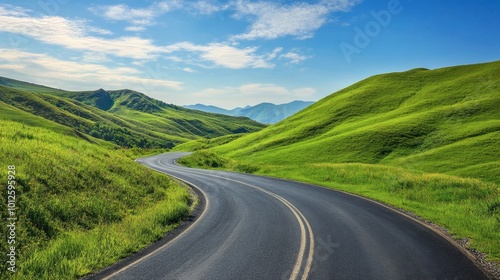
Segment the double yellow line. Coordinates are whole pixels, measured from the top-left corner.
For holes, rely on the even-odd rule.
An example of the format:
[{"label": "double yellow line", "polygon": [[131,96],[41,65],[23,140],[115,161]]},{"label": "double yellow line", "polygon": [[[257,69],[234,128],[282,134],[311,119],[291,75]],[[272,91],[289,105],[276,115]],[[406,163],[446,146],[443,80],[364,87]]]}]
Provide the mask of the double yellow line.
[{"label": "double yellow line", "polygon": [[[274,193],[257,186],[240,181],[216,175],[196,172],[197,171],[182,168],[182,171],[188,173],[204,176],[208,176],[233,182],[256,189],[273,197],[288,207],[295,217],[299,224],[301,232],[301,242],[296,262],[289,279],[294,280],[299,279],[300,272],[302,271],[302,275],[301,280],[305,280],[307,279],[312,266],[314,255],[314,235],[311,227],[308,221],[302,213],[292,204],[284,198]],[[158,164],[167,168],[170,167],[162,164],[159,158]],[[309,244],[307,255],[307,259],[304,261],[306,255],[307,243]]]},{"label": "double yellow line", "polygon": [[[312,266],[314,255],[314,235],[311,226],[303,214],[292,204],[284,198],[274,193],[253,185],[240,181],[215,175],[196,172],[196,171],[182,168],[182,171],[188,173],[204,176],[209,176],[233,182],[253,188],[269,195],[273,197],[285,205],[294,215],[299,225],[301,232],[301,242],[297,258],[294,266],[289,278],[291,280],[295,280],[299,279],[303,280],[307,279]],[[166,247],[186,233],[196,224],[202,219],[206,212],[205,210],[198,220],[181,234],[166,244],[160,247],[130,264],[109,275],[102,279],[110,279],[125,271],[129,268],[148,258],[158,251]],[[200,188],[186,180],[180,178],[176,176],[169,174],[164,170],[160,170],[156,169],[156,170],[167,174],[198,188],[202,194],[206,196]],[[167,168],[171,168],[171,166],[167,166],[161,163],[161,158],[156,162],[161,166]],[[209,200],[206,200],[206,210],[209,204]],[[299,277],[302,271],[302,277]]]}]

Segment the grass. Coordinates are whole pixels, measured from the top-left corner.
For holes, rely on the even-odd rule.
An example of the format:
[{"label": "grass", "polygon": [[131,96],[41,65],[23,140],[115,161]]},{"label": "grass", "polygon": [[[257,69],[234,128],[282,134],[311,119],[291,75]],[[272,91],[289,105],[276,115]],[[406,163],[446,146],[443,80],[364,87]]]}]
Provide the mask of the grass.
[{"label": "grass", "polygon": [[[6,171],[8,165],[16,165],[17,218],[16,235],[17,267],[13,279],[74,279],[95,270],[109,265],[160,238],[188,215],[191,201],[188,191],[165,176],[133,162],[131,157],[150,152],[137,149],[119,150],[95,144],[70,134],[72,130],[64,131],[63,127],[53,123],[69,135],[46,128],[38,127],[9,120],[0,120],[0,162]],[[7,219],[6,196],[2,196],[4,201],[0,206],[3,220]],[[2,271],[6,271],[6,254],[0,257]],[[7,253],[7,242],[1,242],[1,250]],[[44,119],[36,119],[37,124],[43,124]],[[5,227],[2,233],[6,234]]]},{"label": "grass", "polygon": [[176,146],[171,151],[195,151],[202,150],[219,146],[228,143],[241,137],[246,134],[232,134],[213,138],[202,138],[194,140],[189,141]]},{"label": "grass", "polygon": [[112,142],[123,147],[158,148],[171,148],[179,144],[202,137],[212,138],[230,134],[254,132],[266,126],[246,118],[206,113],[194,110],[190,110],[153,99],[141,93],[130,90],[119,90],[107,92],[101,89],[96,91],[72,92],[37,85],[0,77],[0,102],[26,112],[58,123],[99,139]]},{"label": "grass", "polygon": [[[16,186],[18,217],[16,228],[16,272],[10,279],[74,279],[107,266],[157,240],[187,217],[197,201],[192,201],[188,191],[166,177],[137,164],[132,160],[138,157],[165,152],[175,145],[203,137],[212,137],[256,131],[265,126],[245,118],[239,118],[193,111],[152,99],[141,93],[130,90],[79,92],[71,92],[0,77],[0,164],[6,168],[10,165],[16,165]],[[3,220],[7,219],[6,198],[0,207]],[[6,272],[6,253],[0,259],[2,272]],[[2,242],[0,248],[4,252],[8,252],[7,242]],[[2,233],[7,235],[7,228],[3,227]]]},{"label": "grass", "polygon": [[182,159],[178,162],[189,167],[218,169],[249,173],[295,180],[323,186],[364,196],[416,214],[423,219],[431,221],[444,227],[457,239],[467,238],[471,240],[469,246],[487,254],[488,258],[493,261],[500,261],[500,247],[498,243],[500,239],[500,187],[496,184],[470,178],[465,178],[443,174],[412,171],[398,167],[376,164],[354,163],[321,163],[276,165],[258,164],[254,161],[238,161],[204,149]]},{"label": "grass", "polygon": [[[445,227],[457,238],[469,238],[471,247],[487,254],[489,260],[500,262],[500,221],[499,208],[500,187],[500,78],[500,61],[490,63],[452,67],[434,70],[418,69],[405,72],[379,75],[366,79],[329,96],[287,119],[260,131],[243,136],[223,145],[206,146],[207,150],[201,150],[180,162],[189,166],[236,170],[308,182],[369,197],[412,212],[423,218]],[[178,148],[205,148],[204,145],[187,144]]]}]

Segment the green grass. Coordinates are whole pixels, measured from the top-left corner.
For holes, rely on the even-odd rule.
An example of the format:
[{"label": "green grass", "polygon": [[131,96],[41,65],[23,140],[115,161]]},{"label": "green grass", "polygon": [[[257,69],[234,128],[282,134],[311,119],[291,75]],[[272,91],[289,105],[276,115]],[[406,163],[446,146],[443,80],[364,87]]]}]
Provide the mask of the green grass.
[{"label": "green grass", "polygon": [[125,147],[158,148],[171,148],[179,144],[202,137],[212,138],[230,134],[254,132],[266,126],[246,118],[206,113],[194,110],[190,110],[153,99],[141,93],[130,90],[120,90],[107,92],[103,90],[78,92],[65,91],[0,77],[0,102],[26,112],[55,122],[79,131],[84,134],[115,143],[120,146]]},{"label": "green grass", "polygon": [[291,154],[295,160],[303,162],[352,162],[379,163],[395,166],[404,166],[410,169],[464,176],[471,176],[500,184],[500,178],[497,168],[480,168],[485,164],[492,167],[500,165],[500,135],[500,80],[497,74],[500,70],[500,62],[431,70],[418,70],[374,76],[331,95],[286,120],[255,133],[240,138],[228,144],[213,148],[213,150],[233,158],[250,158],[255,161],[273,164],[289,163]]},{"label": "green grass", "polygon": [[[228,135],[228,139],[234,139],[233,133],[245,133],[259,130],[266,126],[245,118],[239,118],[193,111],[152,99],[141,93],[130,90],[79,92],[71,92],[0,77],[0,162],[6,172],[9,165],[16,165],[18,223],[16,227],[16,242],[17,266],[13,279],[74,279],[109,265],[155,241],[177,225],[189,214],[196,202],[192,201],[188,191],[166,177],[134,162],[135,158],[164,152],[176,145],[195,139]],[[7,256],[0,257],[0,269],[5,273]],[[0,207],[2,218],[7,218],[6,201]],[[7,242],[1,242],[0,250],[7,252]],[[6,237],[7,228],[3,227],[2,232]]]},{"label": "green grass", "polygon": [[241,137],[246,134],[232,134],[213,138],[202,138],[194,140],[189,141],[185,143],[178,145],[171,150],[174,151],[197,151],[219,146],[228,143]]},{"label": "green grass", "polygon": [[472,247],[488,254],[490,260],[500,261],[500,219],[499,212],[500,190],[500,75],[500,61],[490,63],[452,67],[434,70],[418,69],[400,73],[392,73],[371,77],[324,98],[304,110],[281,122],[222,145],[208,146],[208,151],[200,151],[180,162],[192,166],[237,170],[304,181],[366,196],[413,212],[424,219],[430,220],[445,227],[458,238],[470,238]]},{"label": "green grass", "polygon": [[[64,133],[57,132],[50,128],[44,128],[7,120],[0,120],[0,161],[5,179],[8,165],[16,165],[17,222],[16,229],[16,249],[18,257],[15,279],[74,279],[95,270],[109,265],[160,238],[188,215],[191,201],[188,191],[166,177],[134,162],[130,157],[153,151],[131,150],[118,150],[92,143],[71,134],[72,130],[65,131],[63,126],[52,124]],[[7,218],[6,196],[4,196],[0,208],[3,221]],[[0,257],[2,272],[6,271],[6,254]],[[45,124],[46,120],[34,118],[35,125]],[[7,253],[7,242],[3,241],[0,250]],[[5,227],[2,236],[7,236]]]}]

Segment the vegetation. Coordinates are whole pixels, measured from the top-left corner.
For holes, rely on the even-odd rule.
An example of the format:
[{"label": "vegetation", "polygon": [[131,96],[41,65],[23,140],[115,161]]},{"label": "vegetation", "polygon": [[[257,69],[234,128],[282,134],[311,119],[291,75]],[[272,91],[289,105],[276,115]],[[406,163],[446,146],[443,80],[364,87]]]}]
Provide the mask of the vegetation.
[{"label": "vegetation", "polygon": [[[0,77],[0,162],[7,172],[7,166],[15,166],[16,218],[16,274],[7,275],[7,254],[0,256],[1,278],[7,277],[17,279],[74,279],[111,264],[158,239],[188,216],[196,200],[192,201],[188,191],[166,177],[132,161],[137,157],[164,152],[169,148],[192,139],[255,131],[265,126],[245,118],[238,118],[193,111],[164,103],[131,90],[124,90],[108,92],[102,89],[91,92],[70,92]],[[3,221],[7,218],[7,196],[3,196],[0,210]],[[8,242],[2,242],[0,248],[4,252],[8,252]],[[6,236],[8,228],[4,227],[1,232]]]},{"label": "vegetation", "polygon": [[182,161],[186,165],[223,168],[236,170],[235,166],[249,166],[246,171],[309,182],[366,196],[411,211],[424,219],[432,221],[445,227],[458,238],[471,238],[470,246],[488,254],[490,260],[500,261],[500,197],[500,75],[500,61],[490,63],[446,68],[434,70],[418,69],[405,72],[374,76],[333,94],[289,118],[258,132],[243,136],[229,143],[198,152]]},{"label": "vegetation", "polygon": [[190,141],[179,145],[173,148],[172,151],[196,151],[210,148],[219,146],[230,142],[241,137],[246,134],[232,134],[228,135],[222,136],[215,138],[202,138]]},{"label": "vegetation", "polygon": [[[0,120],[0,161],[6,172],[9,165],[15,166],[17,208],[16,237],[17,267],[14,275],[16,279],[72,279],[108,265],[156,240],[161,237],[189,214],[190,196],[186,190],[164,176],[134,162],[124,155],[133,151],[123,152],[91,143],[76,136],[65,135],[45,128],[26,125],[11,121]],[[0,204],[0,211],[4,222],[7,217],[7,197],[3,196],[4,202]],[[2,271],[6,272],[6,254],[1,256]],[[7,242],[1,242],[1,250],[8,253]],[[3,236],[7,233],[4,227]]]},{"label": "vegetation", "polygon": [[252,132],[262,129],[264,125],[243,117],[233,117],[207,113],[187,109],[166,103],[150,98],[143,94],[132,90],[120,90],[108,92],[102,89],[90,92],[70,92],[58,89],[54,89],[0,77],[0,101],[13,107],[72,128],[83,134],[91,135],[96,138],[112,142],[123,147],[160,148],[171,148],[178,144],[202,137],[207,137],[211,138],[231,134]]}]

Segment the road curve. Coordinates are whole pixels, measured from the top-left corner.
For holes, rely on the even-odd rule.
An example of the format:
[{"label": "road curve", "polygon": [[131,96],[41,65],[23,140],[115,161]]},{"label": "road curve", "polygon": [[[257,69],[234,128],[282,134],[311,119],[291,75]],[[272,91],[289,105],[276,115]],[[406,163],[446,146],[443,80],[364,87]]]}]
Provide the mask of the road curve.
[{"label": "road curve", "polygon": [[323,188],[291,181],[238,173],[187,168],[177,165],[174,161],[187,153],[168,153],[137,160],[142,164],[190,183],[200,189],[206,198],[206,205],[202,216],[187,230],[170,242],[153,252],[122,268],[109,271],[98,277],[106,279],[468,279],[488,279],[458,248],[441,236],[421,224],[382,205],[357,197]]}]

